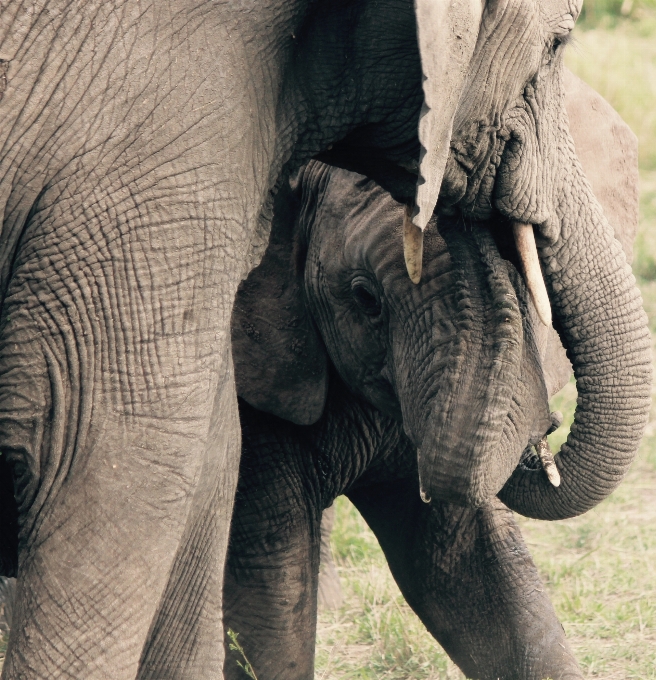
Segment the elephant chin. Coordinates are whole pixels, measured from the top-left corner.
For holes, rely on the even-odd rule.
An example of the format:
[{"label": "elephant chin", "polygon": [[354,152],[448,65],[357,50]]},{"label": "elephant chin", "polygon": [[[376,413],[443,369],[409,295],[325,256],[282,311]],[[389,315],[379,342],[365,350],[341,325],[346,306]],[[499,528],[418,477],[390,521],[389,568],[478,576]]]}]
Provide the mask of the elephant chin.
[{"label": "elephant chin", "polygon": [[[416,429],[421,495],[424,500],[436,499],[477,507],[488,501],[500,491],[519,463],[522,453],[528,444],[538,442],[551,425],[546,387],[533,332],[527,292],[521,278],[513,266],[502,258],[489,231],[481,226],[464,233],[461,227],[451,229],[440,226],[440,231],[448,245],[458,283],[451,315],[454,327],[450,341],[432,349],[433,376],[436,382],[432,389],[421,391],[433,395],[424,409],[424,416]],[[433,318],[445,318],[443,309],[433,309]],[[434,304],[444,306],[444,299]]]}]

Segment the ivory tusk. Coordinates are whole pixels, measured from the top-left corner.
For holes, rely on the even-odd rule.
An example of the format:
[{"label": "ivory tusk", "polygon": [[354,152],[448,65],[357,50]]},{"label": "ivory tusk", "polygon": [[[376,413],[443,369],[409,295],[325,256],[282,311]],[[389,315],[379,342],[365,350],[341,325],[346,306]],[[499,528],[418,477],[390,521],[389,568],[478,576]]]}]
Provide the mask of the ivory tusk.
[{"label": "ivory tusk", "polygon": [[551,307],[543,277],[538,256],[532,224],[513,222],[513,230],[516,246],[520,259],[526,284],[529,290],[534,305],[540,319],[545,326],[550,326],[552,320]]},{"label": "ivory tusk", "polygon": [[411,205],[405,205],[403,228],[404,254],[406,267],[411,281],[415,284],[419,284],[421,278],[422,268],[423,246],[423,231],[412,222],[412,214],[415,207]]},{"label": "ivory tusk", "polygon": [[535,446],[536,452],[541,462],[543,468],[551,484],[555,487],[559,487],[561,482],[560,474],[556,465],[553,453],[551,451],[546,437],[543,437]]}]

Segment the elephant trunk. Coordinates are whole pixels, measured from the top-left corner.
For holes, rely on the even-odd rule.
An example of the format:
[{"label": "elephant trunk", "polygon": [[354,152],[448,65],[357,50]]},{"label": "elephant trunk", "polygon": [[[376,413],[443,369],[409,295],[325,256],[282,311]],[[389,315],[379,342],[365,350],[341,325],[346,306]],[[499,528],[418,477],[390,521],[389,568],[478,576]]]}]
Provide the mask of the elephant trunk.
[{"label": "elephant trunk", "polygon": [[478,507],[497,494],[516,466],[527,441],[540,439],[550,424],[546,390],[535,344],[521,307],[524,303],[524,290],[507,262],[501,259],[490,233],[485,229],[463,230],[461,225],[440,226],[440,232],[448,245],[454,280],[452,296],[436,295],[431,304],[432,340],[427,348],[427,359],[413,364],[424,368],[429,379],[424,381],[422,374],[397,376],[397,385],[405,385],[399,394],[406,429],[418,448],[418,462],[422,497],[427,501],[432,498]]},{"label": "elephant trunk", "polygon": [[562,204],[571,206],[562,217],[560,239],[552,246],[542,248],[540,253],[556,324],[573,365],[578,388],[578,404],[571,433],[556,458],[561,480],[558,489],[551,485],[542,471],[531,471],[519,465],[498,496],[512,509],[529,517],[554,520],[575,516],[592,508],[612,492],[621,481],[636,454],[649,411],[651,386],[651,342],[641,298],[623,252],[600,208],[571,148],[573,178],[563,189]]}]

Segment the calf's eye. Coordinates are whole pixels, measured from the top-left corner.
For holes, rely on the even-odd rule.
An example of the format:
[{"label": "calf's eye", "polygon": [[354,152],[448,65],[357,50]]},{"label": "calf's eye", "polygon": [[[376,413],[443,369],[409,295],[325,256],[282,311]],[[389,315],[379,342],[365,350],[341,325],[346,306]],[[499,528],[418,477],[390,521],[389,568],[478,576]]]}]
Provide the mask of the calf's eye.
[{"label": "calf's eye", "polygon": [[380,315],[381,309],[381,304],[377,292],[368,281],[361,279],[356,279],[352,282],[351,291],[354,300],[360,309],[365,313],[372,316]]}]

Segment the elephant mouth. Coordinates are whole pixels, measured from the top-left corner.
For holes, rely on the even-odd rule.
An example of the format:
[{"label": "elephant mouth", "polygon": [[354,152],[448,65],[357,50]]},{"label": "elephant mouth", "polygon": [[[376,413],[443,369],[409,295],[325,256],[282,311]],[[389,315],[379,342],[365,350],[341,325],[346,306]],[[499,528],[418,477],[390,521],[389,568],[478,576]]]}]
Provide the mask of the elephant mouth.
[{"label": "elephant mouth", "polygon": [[[560,473],[548,441],[548,436],[556,429],[552,427],[545,430],[540,438],[530,437],[519,459],[517,469],[531,473],[543,472],[552,487],[558,488],[561,483]],[[431,493],[426,490],[420,475],[420,496],[423,502],[428,503],[432,501]],[[561,419],[556,427],[559,427],[563,416],[558,412],[551,413],[553,420]],[[463,499],[452,495],[449,499],[459,504]],[[422,453],[420,449],[417,454],[422,458]],[[471,502],[468,498],[464,504],[468,504]]]}]

